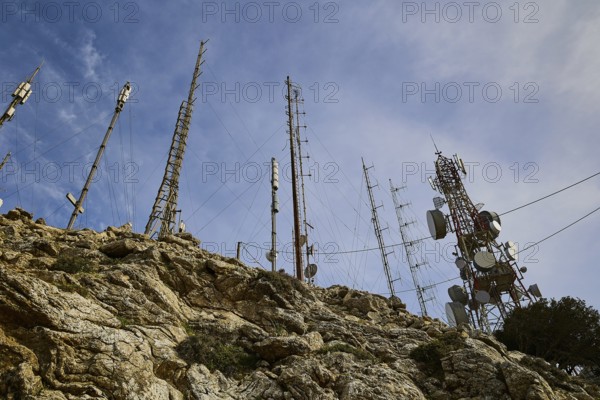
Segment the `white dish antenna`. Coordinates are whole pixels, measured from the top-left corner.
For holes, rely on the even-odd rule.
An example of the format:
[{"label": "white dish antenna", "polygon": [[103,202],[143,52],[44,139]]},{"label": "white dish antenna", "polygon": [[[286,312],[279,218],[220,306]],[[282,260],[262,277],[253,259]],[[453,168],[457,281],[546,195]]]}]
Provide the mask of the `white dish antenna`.
[{"label": "white dish antenna", "polygon": [[433,200],[434,207],[438,210],[441,209],[446,202],[446,200],[442,197],[434,197]]},{"label": "white dish antenna", "polygon": [[461,270],[467,267],[468,263],[463,257],[457,257],[455,261],[456,266]]},{"label": "white dish antenna", "polygon": [[299,239],[300,245],[301,247],[305,245],[307,241],[307,236],[305,235],[300,235],[300,241]]},{"label": "white dish antenna", "polygon": [[480,303],[482,304],[486,304],[490,302],[491,298],[490,294],[486,291],[484,290],[480,290],[476,292],[475,296],[475,300]]},{"label": "white dish antenna", "polygon": [[429,210],[426,214],[427,218],[427,222],[430,234],[436,240],[441,239],[445,237],[447,233],[447,229],[445,217],[441,211],[437,210]]},{"label": "white dish antenna", "polygon": [[305,276],[310,279],[311,278],[312,278],[316,275],[318,268],[316,264],[310,264],[305,268],[304,272]]},{"label": "white dish antenna", "polygon": [[463,323],[469,324],[469,320],[468,316],[464,307],[461,303],[457,302],[453,302],[449,303],[446,303],[445,307],[448,323],[451,326],[456,326]]},{"label": "white dish antenna", "polygon": [[0,208],[3,204],[3,199],[0,199]]},{"label": "white dish antenna", "polygon": [[484,273],[489,272],[493,269],[496,264],[496,260],[494,254],[490,252],[484,251],[480,251],[474,255],[473,261],[475,266],[477,270]]},{"label": "white dish antenna", "polygon": [[493,233],[494,237],[497,237],[500,233],[501,229],[501,225],[496,221],[491,221],[489,224],[490,231]]}]

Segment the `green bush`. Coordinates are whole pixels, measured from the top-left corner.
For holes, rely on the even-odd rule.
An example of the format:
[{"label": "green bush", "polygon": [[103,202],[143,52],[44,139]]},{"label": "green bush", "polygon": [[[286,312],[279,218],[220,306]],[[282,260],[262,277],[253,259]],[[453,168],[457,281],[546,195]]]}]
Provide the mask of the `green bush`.
[{"label": "green bush", "polygon": [[527,354],[542,358],[570,374],[576,374],[584,367],[597,367],[600,363],[600,313],[591,307],[586,305],[585,301],[569,297],[564,297],[559,300],[541,300],[522,308],[515,308],[505,319],[503,327],[495,333],[498,340],[505,344],[509,350],[517,350]]},{"label": "green bush", "polygon": [[448,333],[425,344],[419,346],[410,352],[410,357],[424,365],[426,371],[437,377],[443,378],[444,374],[441,360],[453,351],[460,349],[464,347],[464,340],[458,332],[448,332]]},{"label": "green bush", "polygon": [[75,284],[67,283],[63,283],[65,284],[57,284],[56,286],[60,289],[64,291],[71,292],[75,292],[79,294],[83,297],[88,297],[89,295],[89,291],[86,287]]},{"label": "green bush", "polygon": [[244,373],[252,371],[259,359],[256,355],[246,352],[241,346],[222,340],[222,338],[199,333],[186,339],[178,345],[177,351],[180,356],[190,364],[196,363],[200,363],[204,365],[212,372],[218,370],[227,376],[238,376]]},{"label": "green bush", "polygon": [[91,272],[92,268],[88,261],[83,257],[68,255],[60,255],[56,261],[53,265],[53,269],[73,274],[81,272]]},{"label": "green bush", "polygon": [[288,275],[277,272],[274,272],[260,269],[262,270],[258,270],[258,280],[263,278],[269,281],[277,291],[279,293],[288,294],[295,290],[299,292],[304,295],[308,294],[308,289],[298,280]]},{"label": "green bush", "polygon": [[346,343],[334,343],[336,344],[327,345],[322,348],[317,352],[324,354],[332,352],[342,352],[352,354],[361,360],[374,360],[375,358],[372,354],[362,348],[358,348],[350,345]]}]

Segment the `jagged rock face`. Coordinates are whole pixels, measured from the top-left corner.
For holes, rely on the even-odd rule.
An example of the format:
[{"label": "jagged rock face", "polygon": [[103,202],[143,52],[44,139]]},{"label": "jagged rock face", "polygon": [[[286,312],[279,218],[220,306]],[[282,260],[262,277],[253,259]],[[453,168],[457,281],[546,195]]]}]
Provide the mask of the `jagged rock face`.
[{"label": "jagged rock face", "polygon": [[285,275],[249,268],[237,261],[199,250],[197,240],[189,235],[172,236],[158,242],[130,231],[130,227],[110,228],[100,234],[90,230],[67,231],[47,226],[40,220],[33,222],[32,215],[16,208],[0,219],[0,397],[10,399],[311,399],[600,399],[600,388],[554,370],[545,362],[508,350],[494,338],[465,329],[450,328],[439,321],[410,315],[400,302],[338,286],[327,289],[309,287]]}]

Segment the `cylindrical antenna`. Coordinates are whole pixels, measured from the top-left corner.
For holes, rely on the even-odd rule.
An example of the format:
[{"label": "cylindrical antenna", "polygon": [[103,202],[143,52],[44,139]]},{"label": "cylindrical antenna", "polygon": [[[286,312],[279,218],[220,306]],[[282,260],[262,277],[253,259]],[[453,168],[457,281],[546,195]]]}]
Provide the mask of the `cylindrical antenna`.
[{"label": "cylindrical antenna", "polygon": [[276,230],[276,216],[279,211],[279,204],[277,192],[279,187],[279,168],[277,160],[274,158],[272,158],[272,177],[271,181],[272,185],[272,204],[271,208],[272,224],[272,244],[270,252],[270,259],[272,266],[272,271],[275,272],[276,270],[277,257]]}]

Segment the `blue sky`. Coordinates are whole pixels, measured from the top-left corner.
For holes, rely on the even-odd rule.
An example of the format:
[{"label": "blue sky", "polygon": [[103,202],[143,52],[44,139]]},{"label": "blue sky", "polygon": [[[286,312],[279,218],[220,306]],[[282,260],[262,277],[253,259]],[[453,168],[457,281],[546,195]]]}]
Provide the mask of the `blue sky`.
[{"label": "blue sky", "polygon": [[[400,242],[387,179],[407,186],[401,196],[412,203],[415,239],[427,236],[424,216],[435,195],[424,178],[433,171],[434,151],[430,134],[445,155],[459,153],[472,170],[464,183],[474,202],[485,202],[487,209],[503,213],[597,172],[600,50],[596,43],[600,33],[600,4],[591,1],[475,2],[472,8],[459,2],[229,2],[3,2],[0,11],[2,108],[8,103],[11,89],[45,59],[33,96],[0,131],[0,145],[14,157],[0,174],[4,212],[19,205],[56,226],[65,227],[72,209],[65,198],[66,191],[78,195],[85,179],[85,165],[92,162],[112,115],[116,93],[128,79],[135,89],[111,138],[98,179],[92,187],[77,226],[100,230],[132,220],[137,231],[143,231],[161,180],[179,105],[186,97],[200,40],[209,39],[180,185],[180,206],[188,229],[203,241],[203,247],[233,256],[237,241],[249,243],[243,257],[248,265],[269,267],[264,254],[270,240],[269,160],[273,157],[288,165],[283,90],[287,74],[304,88],[308,166],[314,175],[306,182],[309,221],[316,228],[312,237],[321,252],[345,252],[376,247],[359,158],[364,157],[379,185],[374,197],[385,206],[379,210],[387,245]],[[579,296],[598,309],[598,214],[594,215],[522,255],[521,265],[528,267],[525,284],[538,283],[545,297]],[[502,217],[501,241],[512,240],[522,246],[540,240],[598,207],[600,183],[596,178],[557,196]],[[317,285],[340,284],[379,293],[387,291],[378,251],[319,255]],[[454,239],[450,234],[442,241],[423,244],[432,267],[421,271],[423,283],[440,283],[458,276],[452,259],[439,251],[450,247]],[[403,299],[414,313],[419,309],[401,247],[389,259]],[[289,248],[292,225],[289,181],[280,188],[279,240]],[[427,304],[436,316],[447,300],[446,288],[455,281],[436,286],[437,301]],[[285,254],[279,265],[291,272],[291,257]]]}]

